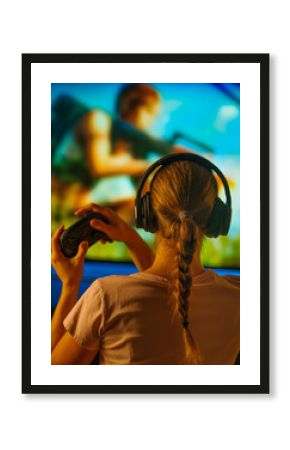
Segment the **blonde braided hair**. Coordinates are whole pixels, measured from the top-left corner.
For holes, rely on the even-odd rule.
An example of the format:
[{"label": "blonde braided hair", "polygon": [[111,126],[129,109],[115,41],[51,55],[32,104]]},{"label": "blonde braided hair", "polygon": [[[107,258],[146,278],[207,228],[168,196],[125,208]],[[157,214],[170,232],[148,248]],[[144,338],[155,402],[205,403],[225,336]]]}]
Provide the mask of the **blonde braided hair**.
[{"label": "blonde braided hair", "polygon": [[151,188],[151,197],[152,207],[156,216],[158,227],[158,232],[161,237],[167,240],[169,246],[173,246],[176,250],[172,280],[171,296],[176,313],[179,315],[184,335],[186,346],[186,364],[197,364],[201,363],[201,356],[196,343],[189,327],[189,298],[192,283],[191,264],[199,242],[202,238],[202,231],[206,224],[212,210],[217,192],[217,183],[211,171],[191,161],[177,161],[159,169]]}]

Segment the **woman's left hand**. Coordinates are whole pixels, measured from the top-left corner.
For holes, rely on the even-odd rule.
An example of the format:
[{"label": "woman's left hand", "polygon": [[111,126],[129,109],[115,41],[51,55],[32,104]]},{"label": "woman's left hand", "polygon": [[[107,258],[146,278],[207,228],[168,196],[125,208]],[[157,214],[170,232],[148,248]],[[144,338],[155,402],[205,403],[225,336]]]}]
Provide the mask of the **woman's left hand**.
[{"label": "woman's left hand", "polygon": [[62,224],[55,232],[51,240],[51,262],[58,276],[64,285],[74,286],[79,284],[82,278],[84,261],[86,253],[88,246],[88,242],[86,241],[81,242],[77,253],[74,257],[70,258],[65,257],[62,252],[60,246],[59,241],[59,237],[62,231],[64,226]]}]

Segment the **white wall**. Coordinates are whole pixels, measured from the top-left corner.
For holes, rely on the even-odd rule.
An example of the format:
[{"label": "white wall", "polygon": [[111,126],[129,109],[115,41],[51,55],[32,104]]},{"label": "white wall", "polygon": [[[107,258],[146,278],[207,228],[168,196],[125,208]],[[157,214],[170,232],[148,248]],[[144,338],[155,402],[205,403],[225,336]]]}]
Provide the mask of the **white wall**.
[{"label": "white wall", "polygon": [[[289,260],[288,214],[289,140],[289,94],[290,70],[287,40],[289,36],[287,2],[257,2],[246,0],[239,3],[222,0],[218,2],[199,1],[160,2],[149,0],[143,3],[131,0],[99,2],[95,1],[45,2],[12,0],[2,5],[0,34],[1,50],[0,118],[1,130],[1,198],[2,202],[1,245],[2,314],[1,327],[1,409],[5,413],[2,417],[0,441],[5,440],[1,448],[57,449],[64,448],[75,449],[92,447],[142,449],[147,447],[172,449],[190,447],[201,449],[263,448],[269,449],[277,446],[278,439],[284,442],[281,448],[287,447],[289,414],[289,307],[290,297],[286,284]],[[271,396],[217,396],[109,396],[21,395],[21,261],[21,203],[20,188],[21,166],[21,53],[28,53],[63,52],[127,52],[196,53],[211,52],[271,52],[271,195],[272,199],[271,224],[272,239],[271,250],[272,281],[271,330]],[[7,236],[8,220],[11,231]]]}]

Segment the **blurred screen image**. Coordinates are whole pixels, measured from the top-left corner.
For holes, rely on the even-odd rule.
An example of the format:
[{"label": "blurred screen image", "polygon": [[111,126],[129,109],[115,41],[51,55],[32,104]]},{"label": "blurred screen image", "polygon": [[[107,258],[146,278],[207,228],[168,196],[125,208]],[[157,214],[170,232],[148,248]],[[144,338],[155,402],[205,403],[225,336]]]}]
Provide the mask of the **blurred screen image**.
[{"label": "blurred screen image", "polygon": [[[89,84],[53,83],[51,87],[51,182],[51,206],[52,234],[61,223],[67,227],[76,221],[74,210],[91,202],[110,207],[134,227],[134,207],[136,192],[143,174],[150,165],[164,155],[176,152],[193,152],[207,158],[217,165],[227,178],[231,192],[233,209],[231,226],[228,236],[204,240],[202,254],[203,264],[208,267],[219,268],[240,268],[240,183],[239,179],[240,163],[240,84],[170,84],[166,83],[146,84]],[[97,261],[132,262],[126,247],[121,241],[104,244],[97,243],[88,250],[87,259]],[[155,245],[155,235],[140,229],[136,230],[153,249]],[[217,178],[221,197],[225,199],[221,182]]]}]

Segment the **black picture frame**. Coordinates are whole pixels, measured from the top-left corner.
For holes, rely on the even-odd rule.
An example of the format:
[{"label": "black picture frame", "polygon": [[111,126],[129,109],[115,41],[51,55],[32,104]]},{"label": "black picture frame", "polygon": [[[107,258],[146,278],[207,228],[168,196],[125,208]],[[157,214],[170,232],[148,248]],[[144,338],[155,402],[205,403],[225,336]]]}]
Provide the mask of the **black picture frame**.
[{"label": "black picture frame", "polygon": [[[269,54],[234,54],[229,54],[22,54],[22,61],[22,393],[36,393],[115,394],[232,394],[269,393]],[[35,63],[97,63],[118,63],[122,64],[133,63],[206,63],[210,64],[221,63],[252,63],[259,64],[260,70],[260,250],[260,383],[255,385],[117,385],[33,385],[31,381],[31,65]]]}]

